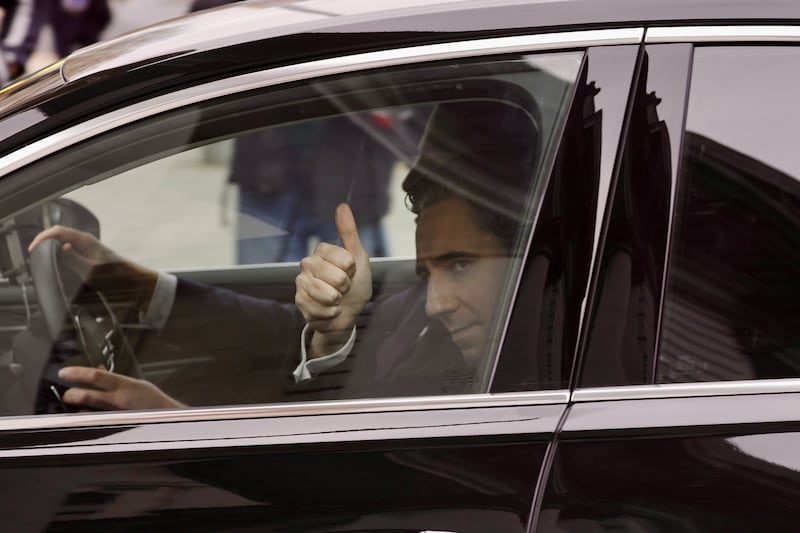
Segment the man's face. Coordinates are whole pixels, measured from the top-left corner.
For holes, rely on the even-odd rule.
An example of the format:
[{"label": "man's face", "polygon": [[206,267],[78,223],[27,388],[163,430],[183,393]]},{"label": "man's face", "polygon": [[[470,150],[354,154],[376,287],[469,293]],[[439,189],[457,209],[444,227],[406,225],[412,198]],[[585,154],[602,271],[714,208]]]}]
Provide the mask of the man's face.
[{"label": "man's face", "polygon": [[498,237],[477,225],[473,204],[460,197],[452,196],[424,209],[418,218],[416,231],[417,271],[420,276],[428,281],[427,290],[426,313],[443,324],[462,353],[468,365],[474,368],[481,361],[494,321],[498,301],[507,274],[509,263],[508,252]]}]

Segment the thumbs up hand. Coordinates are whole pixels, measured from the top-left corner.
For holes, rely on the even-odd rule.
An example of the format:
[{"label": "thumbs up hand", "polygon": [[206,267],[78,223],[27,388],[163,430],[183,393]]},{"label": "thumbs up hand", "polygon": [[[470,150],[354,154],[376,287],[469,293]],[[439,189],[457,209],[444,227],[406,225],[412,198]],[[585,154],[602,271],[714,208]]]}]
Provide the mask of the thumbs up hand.
[{"label": "thumbs up hand", "polygon": [[312,329],[316,332],[309,351],[311,356],[332,352],[347,340],[357,317],[372,296],[372,277],[368,255],[360,241],[355,220],[348,204],[341,204],[336,209],[335,222],[343,247],[327,243],[319,243],[313,253],[300,262],[301,270],[295,281],[296,285],[295,303]]}]

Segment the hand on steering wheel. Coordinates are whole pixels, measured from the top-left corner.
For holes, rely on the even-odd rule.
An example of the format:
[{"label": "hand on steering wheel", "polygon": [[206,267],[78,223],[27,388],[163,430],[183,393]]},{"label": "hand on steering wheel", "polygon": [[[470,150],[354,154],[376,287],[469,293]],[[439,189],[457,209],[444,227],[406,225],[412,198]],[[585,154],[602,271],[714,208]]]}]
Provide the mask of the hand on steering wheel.
[{"label": "hand on steering wheel", "polygon": [[61,255],[64,266],[78,275],[83,282],[109,296],[115,296],[128,300],[142,308],[146,307],[155,288],[157,273],[125,259],[104,245],[91,234],[68,227],[56,225],[37,234],[28,247],[28,251],[32,253],[44,241],[52,239],[62,242]]},{"label": "hand on steering wheel", "polygon": [[[133,390],[141,376],[134,352],[111,305],[120,304],[129,307],[139,308],[149,303],[158,274],[123,259],[87,233],[61,226],[54,226],[36,236],[30,246],[30,270],[39,306],[51,343],[58,347],[60,364],[82,364],[92,371],[88,377],[96,378],[97,367],[133,378],[126,390]],[[104,402],[90,394],[87,399],[99,405]],[[146,397],[141,393],[132,397]]]},{"label": "hand on steering wheel", "polygon": [[59,378],[71,382],[86,385],[92,388],[77,386],[67,389],[62,396],[62,402],[80,407],[105,410],[174,408],[185,407],[185,405],[172,398],[148,381],[108,372],[104,369],[79,366],[69,366],[61,369],[58,374]]}]

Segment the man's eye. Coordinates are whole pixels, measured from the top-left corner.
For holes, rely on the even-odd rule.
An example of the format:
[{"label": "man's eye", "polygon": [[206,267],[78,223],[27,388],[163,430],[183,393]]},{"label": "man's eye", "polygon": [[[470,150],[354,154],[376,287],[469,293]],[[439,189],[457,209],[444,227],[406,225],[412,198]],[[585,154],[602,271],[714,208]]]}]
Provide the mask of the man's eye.
[{"label": "man's eye", "polygon": [[471,265],[471,261],[467,260],[456,260],[451,265],[451,270],[455,273],[459,274],[464,273],[468,270]]}]

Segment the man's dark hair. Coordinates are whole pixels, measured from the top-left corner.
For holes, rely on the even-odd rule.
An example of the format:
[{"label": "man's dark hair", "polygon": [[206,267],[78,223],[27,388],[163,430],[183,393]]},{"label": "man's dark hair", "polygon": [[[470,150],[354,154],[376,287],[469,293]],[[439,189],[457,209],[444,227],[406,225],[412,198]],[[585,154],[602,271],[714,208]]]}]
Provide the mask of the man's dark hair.
[{"label": "man's dark hair", "polygon": [[403,182],[407,207],[417,215],[430,206],[452,196],[463,197],[471,203],[479,225],[499,238],[510,253],[514,250],[514,245],[524,220],[529,190],[536,167],[538,151],[538,124],[531,112],[517,105],[497,100],[479,100],[443,103],[438,105],[432,114],[420,145],[420,153],[416,163]]},{"label": "man's dark hair", "polygon": [[[410,175],[403,183],[403,188],[406,192],[406,206],[410,211],[418,216],[427,208],[440,202],[450,197],[463,197],[441,183],[415,173]],[[512,252],[521,225],[519,221],[487,209],[482,209],[468,198],[474,216],[480,228],[498,237],[508,252]]]}]

